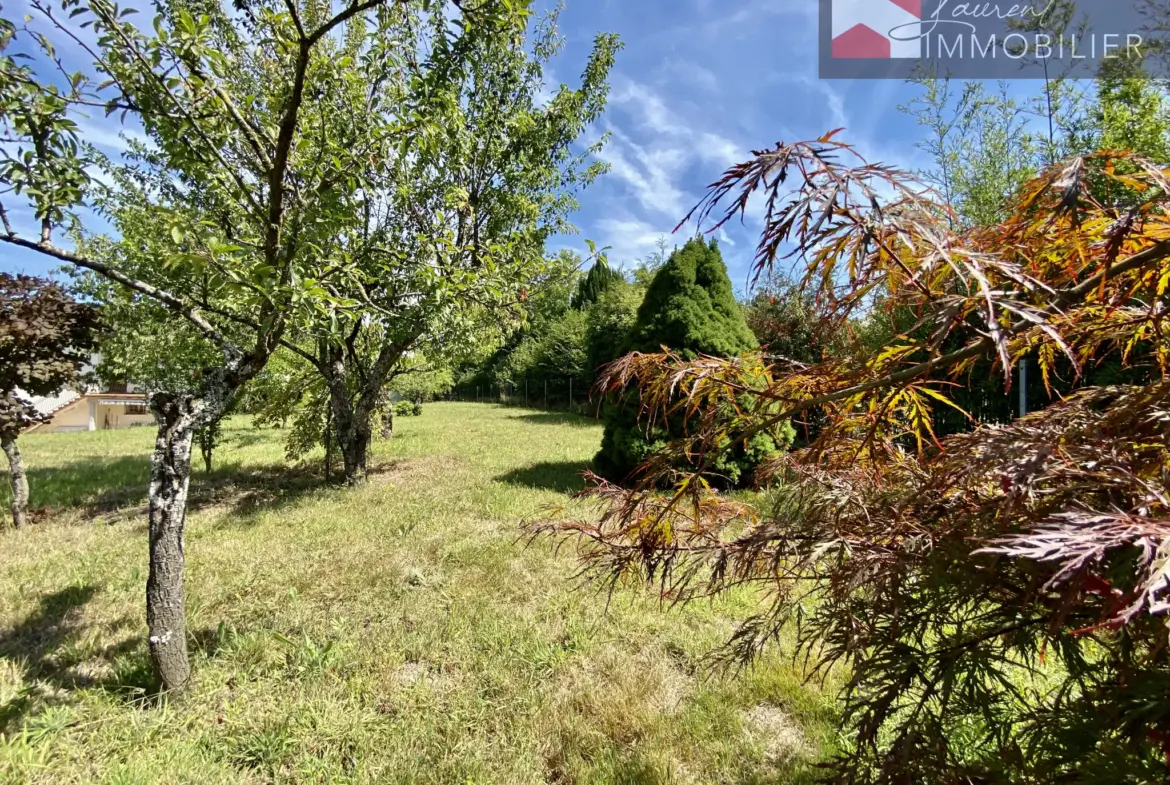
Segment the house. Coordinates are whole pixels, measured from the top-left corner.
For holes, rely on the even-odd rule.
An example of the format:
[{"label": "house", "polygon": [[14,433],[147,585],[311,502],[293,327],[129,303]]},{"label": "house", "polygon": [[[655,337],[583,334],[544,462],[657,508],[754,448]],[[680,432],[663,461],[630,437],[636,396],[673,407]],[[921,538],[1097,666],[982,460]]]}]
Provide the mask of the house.
[{"label": "house", "polygon": [[39,413],[50,417],[47,421],[33,426],[26,431],[41,433],[104,430],[155,424],[154,415],[150,412],[145,394],[128,391],[127,385],[105,385],[100,388],[91,386],[83,392],[65,389],[52,396],[28,396]]}]

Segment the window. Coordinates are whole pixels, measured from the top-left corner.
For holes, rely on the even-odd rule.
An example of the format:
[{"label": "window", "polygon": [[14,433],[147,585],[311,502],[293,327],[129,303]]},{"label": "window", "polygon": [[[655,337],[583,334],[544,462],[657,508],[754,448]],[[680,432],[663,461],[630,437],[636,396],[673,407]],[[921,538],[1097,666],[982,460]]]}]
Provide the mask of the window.
[{"label": "window", "polygon": [[150,413],[147,405],[140,403],[127,403],[125,406],[125,415],[147,415]]}]

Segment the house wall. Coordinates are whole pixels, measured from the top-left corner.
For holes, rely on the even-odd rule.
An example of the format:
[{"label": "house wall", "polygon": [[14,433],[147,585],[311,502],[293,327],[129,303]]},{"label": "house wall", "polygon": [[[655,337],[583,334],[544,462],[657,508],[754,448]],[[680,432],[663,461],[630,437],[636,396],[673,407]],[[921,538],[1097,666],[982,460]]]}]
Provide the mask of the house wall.
[{"label": "house wall", "polygon": [[[57,411],[50,421],[36,428],[35,431],[41,433],[79,431],[89,430],[89,407],[91,398],[84,397]],[[127,414],[125,403],[116,405],[95,403],[94,421],[95,429],[115,429],[156,424],[153,415],[148,411],[144,414]]]},{"label": "house wall", "polygon": [[97,429],[114,429],[148,425],[155,426],[155,418],[148,410],[143,414],[127,414],[125,405],[118,405],[114,406],[97,404],[95,414],[95,425]]},{"label": "house wall", "polygon": [[89,411],[88,402],[84,397],[56,412],[50,421],[36,428],[37,433],[52,432],[88,430]]}]

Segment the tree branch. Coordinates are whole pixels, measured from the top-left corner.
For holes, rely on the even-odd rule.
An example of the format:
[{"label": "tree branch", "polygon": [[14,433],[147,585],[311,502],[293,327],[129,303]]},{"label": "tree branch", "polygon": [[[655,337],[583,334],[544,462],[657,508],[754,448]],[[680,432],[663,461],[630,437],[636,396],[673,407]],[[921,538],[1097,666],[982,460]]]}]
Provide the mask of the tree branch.
[{"label": "tree branch", "polygon": [[[964,348],[873,380],[794,404],[782,413],[768,419],[745,433],[745,438],[774,426],[806,410],[881,388],[907,381],[927,374],[932,371],[944,369],[985,353],[996,345],[992,337],[984,337],[969,344]],[[1108,277],[1114,277],[1170,256],[1170,241],[1162,241],[1083,281],[1075,287],[1059,291],[1056,297],[1043,312],[1046,316],[1058,313],[1061,307],[1075,301],[1096,289]],[[1021,319],[1004,330],[1008,338],[1018,334],[1036,323]]]},{"label": "tree branch", "polygon": [[9,232],[6,236],[0,237],[1,241],[25,248],[95,272],[102,276],[154,299],[187,320],[201,333],[227,354],[237,357],[242,353],[194,308],[184,300],[169,292],[129,276],[108,265],[57,247],[50,243],[29,241]]}]

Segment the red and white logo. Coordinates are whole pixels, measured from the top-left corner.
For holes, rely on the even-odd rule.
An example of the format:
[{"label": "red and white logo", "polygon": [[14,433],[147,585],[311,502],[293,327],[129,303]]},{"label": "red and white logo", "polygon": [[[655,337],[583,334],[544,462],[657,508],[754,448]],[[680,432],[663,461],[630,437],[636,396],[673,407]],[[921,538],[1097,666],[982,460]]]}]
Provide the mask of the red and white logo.
[{"label": "red and white logo", "polygon": [[832,58],[837,59],[864,58],[919,58],[922,54],[922,46],[919,34],[922,15],[922,0],[831,0]]}]

